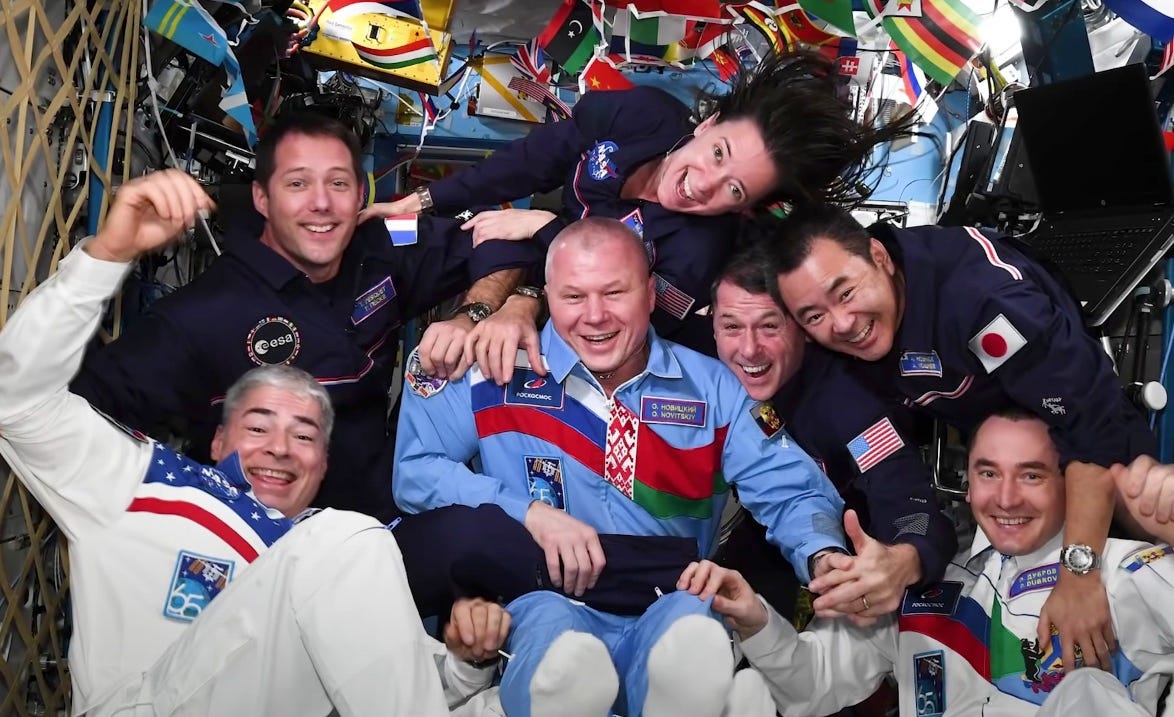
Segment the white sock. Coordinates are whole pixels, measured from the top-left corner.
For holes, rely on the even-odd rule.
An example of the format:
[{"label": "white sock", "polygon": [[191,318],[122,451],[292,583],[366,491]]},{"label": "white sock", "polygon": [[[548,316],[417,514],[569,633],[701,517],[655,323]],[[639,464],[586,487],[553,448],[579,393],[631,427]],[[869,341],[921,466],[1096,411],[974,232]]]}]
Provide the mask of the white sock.
[{"label": "white sock", "polygon": [[733,678],[733,656],[729,638],[721,624],[711,617],[700,615],[688,615],[675,621],[657,641],[650,651],[647,665],[648,690],[643,709],[643,717],[677,717],[684,714],[693,717],[719,717],[727,700]]},{"label": "white sock", "polygon": [[531,717],[606,717],[617,697],[619,686],[619,678],[606,646],[600,639],[588,633],[569,631],[562,634],[551,643],[539,664],[530,683]]},{"label": "white sock", "polygon": [[763,677],[758,671],[752,668],[746,668],[735,673],[732,686],[721,717],[776,717],[776,706]]}]

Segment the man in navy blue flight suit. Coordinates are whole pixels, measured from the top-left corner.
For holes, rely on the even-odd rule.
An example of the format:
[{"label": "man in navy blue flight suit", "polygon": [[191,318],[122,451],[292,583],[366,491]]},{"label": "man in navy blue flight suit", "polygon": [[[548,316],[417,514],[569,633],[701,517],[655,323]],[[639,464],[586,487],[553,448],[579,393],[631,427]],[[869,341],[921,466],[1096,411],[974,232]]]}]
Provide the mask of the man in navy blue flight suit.
[{"label": "man in navy blue flight suit", "polygon": [[838,570],[812,581],[811,590],[821,595],[813,605],[820,615],[843,613],[861,620],[895,611],[907,586],[939,580],[956,551],[957,539],[952,522],[938,508],[929,473],[911,436],[910,412],[897,403],[880,398],[848,373],[842,359],[816,345],[807,345],[803,332],[770,295],[766,267],[769,257],[763,246],[752,246],[738,252],[724,268],[714,289],[711,312],[718,355],[758,403],[754,410],[765,441],[779,440],[785,431],[818,462],[847,501],[881,542],[864,537],[859,525],[847,529],[860,540],[855,560],[837,554],[828,558]]},{"label": "man in navy blue flight suit", "polygon": [[[504,275],[520,275],[529,260],[515,242],[491,242],[473,249],[470,233],[459,230],[460,221],[423,217],[405,222],[370,221],[356,226],[361,200],[361,149],[356,138],[341,122],[313,113],[284,115],[259,143],[253,201],[265,221],[259,240],[242,232],[228,238],[224,254],[191,283],[157,302],[115,341],[90,355],[71,388],[105,413],[146,433],[168,425],[192,441],[192,456],[206,458],[225,391],[245,370],[264,364],[292,364],[311,373],[329,392],[338,416],[329,448],[330,467],[314,504],[364,512],[385,519],[394,511],[389,484],[391,445],[388,429],[388,401],[401,324],[476,283],[466,299],[499,306],[508,290],[499,286]],[[267,477],[278,489],[286,476]]]},{"label": "man in navy blue flight suit", "polygon": [[1071,671],[1079,654],[1087,665],[1106,665],[1115,642],[1095,558],[1103,549],[1115,503],[1115,488],[1107,468],[1155,451],[1155,441],[1139,412],[1126,400],[1106,353],[1086,331],[1078,305],[1051,274],[1002,237],[970,228],[921,227],[903,230],[881,223],[865,230],[846,212],[826,205],[799,209],[771,233],[778,291],[785,306],[812,338],[825,347],[858,359],[849,365],[867,386],[969,432],[981,417],[1012,404],[1030,411],[1045,421],[1060,453],[1067,486],[1066,554],[1088,558],[1067,563],[1040,617],[1041,644],[1053,624],[1061,637],[1065,669]]}]

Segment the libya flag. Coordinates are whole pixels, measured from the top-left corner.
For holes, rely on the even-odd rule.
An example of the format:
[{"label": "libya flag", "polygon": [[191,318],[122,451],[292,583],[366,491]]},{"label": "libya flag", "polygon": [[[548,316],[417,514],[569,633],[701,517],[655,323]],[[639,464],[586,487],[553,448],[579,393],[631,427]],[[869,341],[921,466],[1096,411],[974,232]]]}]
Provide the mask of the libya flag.
[{"label": "libya flag", "polygon": [[538,44],[543,48],[548,56],[560,65],[569,73],[578,74],[593,55],[595,47],[600,41],[600,35],[596,27],[590,6],[582,0],[564,0],[558,11],[537,39]]}]

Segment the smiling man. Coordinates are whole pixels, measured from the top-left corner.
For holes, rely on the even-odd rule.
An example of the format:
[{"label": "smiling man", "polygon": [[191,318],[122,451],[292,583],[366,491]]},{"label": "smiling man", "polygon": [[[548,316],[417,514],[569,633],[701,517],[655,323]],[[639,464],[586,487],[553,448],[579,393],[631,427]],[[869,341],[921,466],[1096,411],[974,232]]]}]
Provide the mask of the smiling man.
[{"label": "smiling man", "polygon": [[[814,205],[795,212],[774,233],[779,294],[788,310],[815,342],[852,357],[851,369],[867,387],[945,421],[967,434],[989,413],[1013,405],[1033,413],[1049,426],[1066,478],[1068,491],[1066,543],[1100,553],[1113,515],[1115,487],[1107,468],[1156,451],[1156,442],[1140,414],[1126,399],[1106,352],[1085,330],[1080,308],[1054,277],[1007,238],[970,228],[917,227],[905,230],[882,223],[865,230],[844,209]],[[1044,634],[1049,621],[1060,629],[1065,665],[1072,667],[1077,646],[1090,664],[1107,664],[1113,641],[1107,603],[1096,572],[1073,564],[1066,567],[1045,608]]]},{"label": "smiling man", "polygon": [[162,247],[213,205],[194,178],[170,169],[122,184],[101,232],[64,257],[58,271],[28,296],[0,333],[0,454],[69,540],[73,632],[69,652],[75,714],[258,715],[262,714],[439,716],[449,714],[437,668],[439,663],[449,699],[455,702],[489,683],[489,671],[466,663],[495,653],[509,625],[497,606],[464,601],[454,612],[455,632],[446,633],[453,658],[441,657],[417,618],[396,540],[374,517],[329,509],[292,522],[307,506],[325,472],[333,414],[327,391],[303,370],[282,366],[257,367],[230,389],[224,424],[215,441],[218,465],[204,465],[138,433],[115,424],[66,388],[108,303],[140,254]]},{"label": "smiling man", "polygon": [[821,595],[813,605],[818,615],[845,614],[865,619],[895,611],[905,588],[918,582],[939,580],[958,545],[953,524],[938,508],[929,473],[910,434],[909,413],[895,402],[883,400],[847,372],[841,359],[817,345],[810,345],[796,321],[784,312],[768,291],[769,253],[761,246],[751,246],[735,255],[722,272],[713,292],[712,309],[714,334],[719,358],[733,371],[757,405],[762,442],[775,445],[788,434],[819,463],[850,506],[866,517],[865,523],[880,540],[866,555],[827,555],[827,568],[833,571],[814,580],[810,588]]},{"label": "smiling man", "polygon": [[[540,334],[547,375],[541,378],[518,353],[519,368],[507,386],[498,386],[475,367],[459,381],[408,387],[401,411],[394,486],[398,505],[412,514],[455,506],[496,505],[528,530],[545,554],[548,571],[564,594],[548,590],[521,595],[507,606],[515,622],[508,649],[515,655],[504,672],[500,699],[511,717],[546,713],[538,704],[559,705],[566,685],[539,685],[531,679],[554,645],[569,633],[597,648],[585,651],[575,682],[618,673],[620,689],[595,688],[591,702],[566,706],[560,715],[603,715],[611,707],[625,715],[719,715],[733,675],[728,638],[704,601],[671,590],[673,580],[647,590],[651,606],[640,616],[621,616],[597,610],[576,599],[597,582],[608,561],[600,534],[685,538],[704,557],[715,549],[720,518],[731,486],[804,580],[810,557],[827,548],[845,549],[838,528],[842,500],[808,456],[786,440],[767,446],[756,423],[752,401],[720,362],[661,339],[649,325],[657,290],[640,237],[616,219],[589,218],[570,225],[556,237],[547,256],[547,293],[551,318]],[[485,540],[470,528],[467,540]]]},{"label": "smiling man", "polygon": [[[1169,547],[1112,539],[1106,545],[1099,574],[1109,596],[1113,626],[1121,642],[1104,671],[1084,669],[1068,674],[1061,663],[1059,638],[1052,632],[1042,642],[1036,637],[1040,610],[1062,571],[1066,483],[1047,424],[1028,412],[1012,409],[990,416],[977,427],[968,456],[969,502],[978,527],[972,547],[956,555],[942,582],[907,591],[898,616],[883,617],[874,627],[859,627],[842,620],[818,620],[798,634],[756,596],[739,574],[707,562],[691,565],[678,586],[708,599],[734,629],[745,657],[764,675],[779,707],[793,717],[830,714],[868,695],[887,674],[897,677],[901,717],[988,715],[1156,715],[1163,689],[1174,669],[1174,558]],[[1052,692],[1062,685],[1066,694],[1053,702]]]},{"label": "smiling man", "polygon": [[[419,216],[387,226],[381,221],[358,222],[366,178],[358,138],[342,123],[311,111],[286,112],[258,143],[252,193],[256,222],[245,219],[228,228],[223,254],[190,283],[152,304],[143,316],[127,324],[119,339],[90,354],[71,388],[120,422],[153,435],[174,433],[189,441],[189,451],[195,459],[211,459],[210,444],[221,415],[220,403],[230,385],[252,367],[291,364],[309,372],[326,387],[337,410],[339,427],[331,436],[330,465],[314,504],[365,512],[389,521],[392,513],[388,477],[392,439],[387,425],[388,401],[402,324],[467,289],[477,315],[496,307],[510,290],[502,284],[533,260],[526,248],[512,242],[491,242],[474,249],[470,233],[459,230],[460,220]],[[473,317],[462,313],[451,321],[472,329]]]}]

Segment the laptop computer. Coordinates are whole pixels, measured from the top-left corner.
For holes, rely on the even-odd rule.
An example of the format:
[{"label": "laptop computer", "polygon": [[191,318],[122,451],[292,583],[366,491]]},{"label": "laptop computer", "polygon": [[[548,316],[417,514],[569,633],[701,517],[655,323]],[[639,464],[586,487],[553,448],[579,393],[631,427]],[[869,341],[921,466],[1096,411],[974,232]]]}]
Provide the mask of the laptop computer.
[{"label": "laptop computer", "polygon": [[1041,217],[1036,228],[1021,239],[1060,268],[1083,306],[1090,325],[1101,325],[1174,245],[1174,192],[1166,150],[1149,89],[1149,80],[1144,65],[1136,64],[1020,91],[1013,96],[1019,114],[1017,127],[1034,181]]}]

